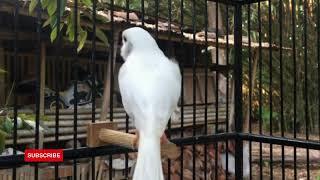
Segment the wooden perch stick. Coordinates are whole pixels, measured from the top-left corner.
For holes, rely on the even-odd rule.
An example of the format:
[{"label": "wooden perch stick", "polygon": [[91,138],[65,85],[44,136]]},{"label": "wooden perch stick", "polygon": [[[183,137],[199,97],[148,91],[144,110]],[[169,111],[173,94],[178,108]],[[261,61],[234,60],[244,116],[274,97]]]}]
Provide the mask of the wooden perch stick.
[{"label": "wooden perch stick", "polygon": [[133,149],[135,149],[134,142],[135,137],[136,135],[131,134],[109,129],[101,129],[99,133],[99,139],[103,142],[110,144],[122,146]]},{"label": "wooden perch stick", "polygon": [[[115,130],[117,128],[115,124],[116,123],[108,122],[101,122],[97,123],[91,123],[88,125],[87,138],[87,145],[90,147],[95,147],[104,145],[109,144],[116,145],[128,148],[134,149],[137,147],[134,147],[134,142],[136,135],[130,134]],[[174,144],[170,142],[169,143],[161,145],[161,154],[164,158],[175,159],[180,155],[180,149]]]}]

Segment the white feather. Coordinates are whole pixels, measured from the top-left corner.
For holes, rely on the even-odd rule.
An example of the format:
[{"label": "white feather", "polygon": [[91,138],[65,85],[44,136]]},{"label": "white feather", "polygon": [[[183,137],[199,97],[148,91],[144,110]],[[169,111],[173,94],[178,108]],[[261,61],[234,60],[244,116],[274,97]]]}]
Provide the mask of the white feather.
[{"label": "white feather", "polygon": [[139,132],[140,137],[139,141],[138,158],[134,174],[133,180],[164,180],[163,176],[160,153],[160,138],[165,129],[169,119],[177,105],[180,94],[181,86],[181,76],[179,68],[177,64],[167,58],[159,48],[156,42],[149,33],[141,28],[134,27],[126,30],[122,33],[123,43],[121,50],[121,54],[125,61],[119,72],[119,85],[123,104],[125,109],[131,118],[134,119],[134,123]]},{"label": "white feather", "polygon": [[[243,149],[243,176],[248,178],[250,170],[249,159],[249,146],[248,144],[244,144]],[[228,153],[228,172],[234,174],[235,174],[235,158],[233,154],[232,153]],[[221,161],[223,169],[226,170],[226,152],[221,154]]]}]

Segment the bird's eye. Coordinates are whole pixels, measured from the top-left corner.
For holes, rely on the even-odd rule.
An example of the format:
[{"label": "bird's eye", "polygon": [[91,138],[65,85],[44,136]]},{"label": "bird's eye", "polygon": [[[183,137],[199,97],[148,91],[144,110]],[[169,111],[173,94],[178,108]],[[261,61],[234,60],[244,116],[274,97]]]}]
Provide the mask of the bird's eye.
[{"label": "bird's eye", "polygon": [[127,40],[125,36],[123,36],[123,41],[126,42]]}]

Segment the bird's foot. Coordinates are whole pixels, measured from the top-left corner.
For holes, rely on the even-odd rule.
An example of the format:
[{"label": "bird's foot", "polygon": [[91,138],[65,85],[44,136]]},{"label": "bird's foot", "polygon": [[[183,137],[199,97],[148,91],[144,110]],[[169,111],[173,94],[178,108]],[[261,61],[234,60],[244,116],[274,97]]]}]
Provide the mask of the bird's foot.
[{"label": "bird's foot", "polygon": [[169,142],[169,141],[165,133],[164,132],[160,139],[160,143],[163,144],[168,144]]},{"label": "bird's foot", "polygon": [[133,140],[133,147],[137,149],[138,149],[139,141],[139,131],[137,130],[135,130],[135,136]]}]

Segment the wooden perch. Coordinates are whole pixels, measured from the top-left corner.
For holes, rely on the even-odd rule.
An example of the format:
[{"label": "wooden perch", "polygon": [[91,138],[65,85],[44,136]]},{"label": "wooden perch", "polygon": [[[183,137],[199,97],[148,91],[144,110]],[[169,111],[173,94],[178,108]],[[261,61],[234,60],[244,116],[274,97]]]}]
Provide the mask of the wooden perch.
[{"label": "wooden perch", "polygon": [[[87,146],[90,147],[95,147],[109,144],[116,145],[128,148],[135,149],[134,143],[135,135],[118,131],[117,132],[117,127],[116,123],[110,122],[100,122],[96,123],[89,123],[88,125],[87,138]],[[164,158],[175,159],[180,155],[180,149],[174,144],[170,142],[169,143],[161,145],[161,154]]]}]

